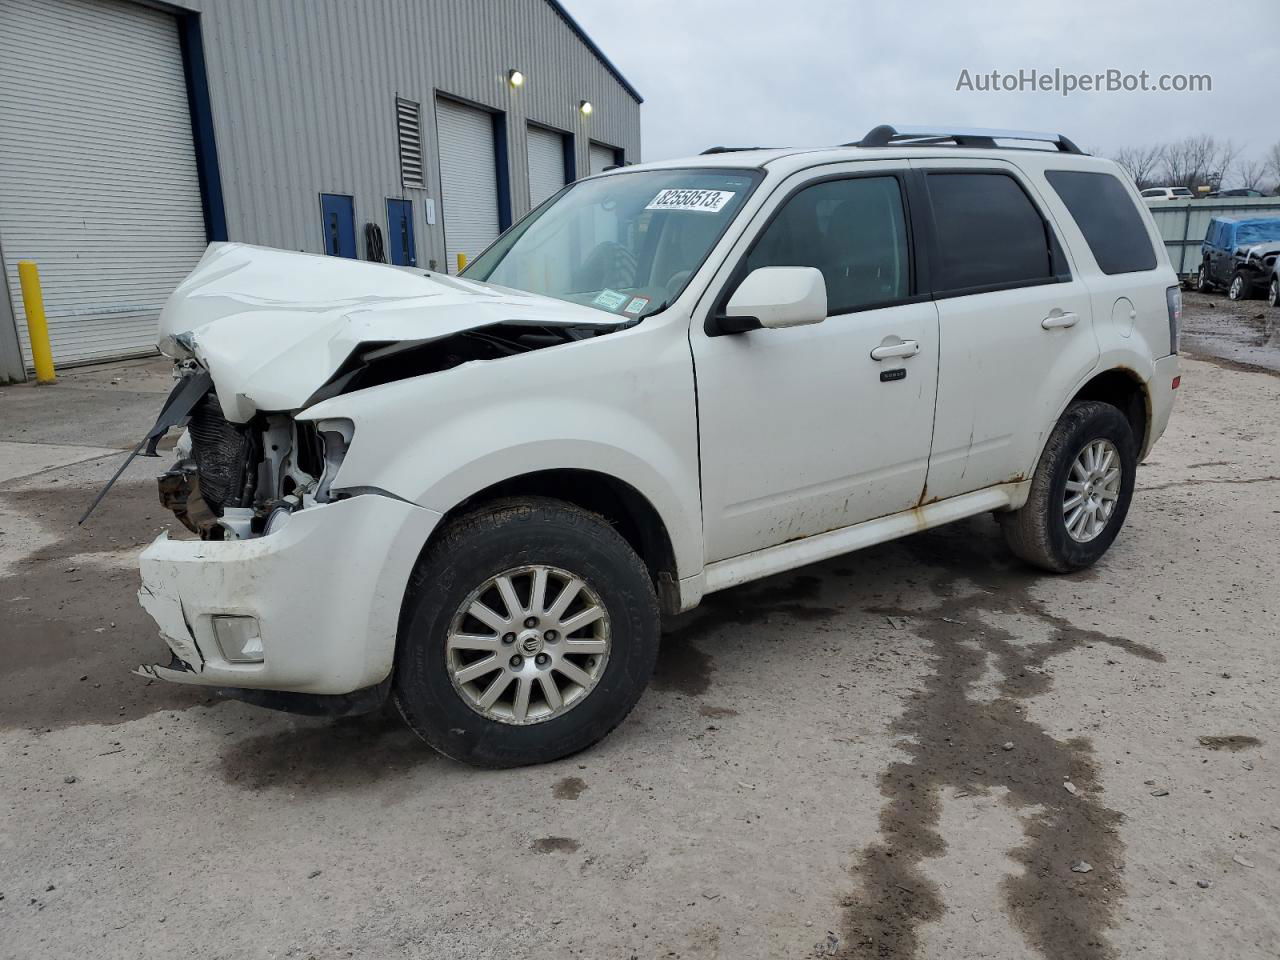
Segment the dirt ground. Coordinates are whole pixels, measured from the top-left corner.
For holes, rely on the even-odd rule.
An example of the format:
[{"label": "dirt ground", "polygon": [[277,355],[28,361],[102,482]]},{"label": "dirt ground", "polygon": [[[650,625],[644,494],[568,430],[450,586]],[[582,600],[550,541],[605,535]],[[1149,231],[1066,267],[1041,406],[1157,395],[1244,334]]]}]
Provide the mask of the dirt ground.
[{"label": "dirt ground", "polygon": [[1190,355],[1234,365],[1242,369],[1256,369],[1280,373],[1280,308],[1271,308],[1264,300],[1230,301],[1220,294],[1203,294],[1184,290],[1183,351]]},{"label": "dirt ground", "polygon": [[1280,376],[1258,370],[1274,359],[1266,349],[1213,345],[1262,336],[1245,314],[1188,295],[1187,349],[1220,359],[1188,361],[1171,429],[1142,469],[1125,532],[1097,568],[1067,577],[1038,576],[1013,562],[987,516],[710,597],[703,608],[668,625],[657,679],[628,722],[600,746],[558,765],[504,772],[479,772],[438,758],[390,717],[332,722],[273,713],[129,675],[132,665],[159,657],[162,645],[134,599],[136,551],[168,522],[154,495],[155,461],[137,462],[86,528],[74,519],[152,418],[169,383],[155,362],[78,372],[54,387],[0,389],[0,766],[0,958],[724,958],[1259,958],[1280,956],[1280,707],[1280,590]]}]

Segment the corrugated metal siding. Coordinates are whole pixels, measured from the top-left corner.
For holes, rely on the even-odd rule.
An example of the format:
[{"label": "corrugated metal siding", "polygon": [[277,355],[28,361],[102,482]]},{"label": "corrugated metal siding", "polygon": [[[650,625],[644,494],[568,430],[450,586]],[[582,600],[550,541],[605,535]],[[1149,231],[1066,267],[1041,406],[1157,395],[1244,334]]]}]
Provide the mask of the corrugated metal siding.
[{"label": "corrugated metal siding", "polygon": [[[386,197],[414,199],[422,265],[445,266],[443,216],[431,227],[424,222],[425,197],[447,206],[441,190],[438,146],[430,119],[437,93],[448,94],[506,114],[512,210],[517,216],[531,204],[525,152],[528,120],[573,133],[578,171],[589,170],[588,143],[591,138],[623,146],[630,161],[640,158],[639,106],[544,0],[326,0],[191,0],[183,5],[202,10],[205,50],[230,237],[285,248],[320,252],[316,195],[322,191],[354,194],[358,230],[371,219],[385,228]],[[425,190],[405,189],[400,182],[395,103],[396,95],[424,104],[423,159],[427,168]],[[512,90],[505,78],[513,67],[528,77],[523,87]],[[586,118],[576,108],[582,99],[592,101],[594,112]]]},{"label": "corrugated metal siding", "polygon": [[473,259],[499,235],[499,222],[495,144],[492,114],[451,101],[442,99],[436,104],[437,132],[442,190],[442,204],[448,273],[456,273],[458,253]]},{"label": "corrugated metal siding", "polygon": [[562,135],[536,126],[529,126],[527,132],[527,163],[531,209],[561,189],[567,183],[564,159],[564,139]]},{"label": "corrugated metal siding", "polygon": [[40,267],[55,362],[63,363],[142,352],[154,347],[159,306],[205,250],[205,234],[176,25],[171,15],[119,0],[0,0],[0,235],[4,238],[6,271],[24,358],[31,357],[16,269],[18,259],[33,259]]}]

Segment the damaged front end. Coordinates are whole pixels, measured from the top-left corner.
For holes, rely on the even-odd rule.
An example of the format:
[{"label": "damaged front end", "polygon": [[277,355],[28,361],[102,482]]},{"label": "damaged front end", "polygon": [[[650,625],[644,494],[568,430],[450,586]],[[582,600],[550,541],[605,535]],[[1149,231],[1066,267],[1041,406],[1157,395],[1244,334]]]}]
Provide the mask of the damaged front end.
[{"label": "damaged front end", "polygon": [[287,414],[257,414],[249,423],[237,424],[226,419],[215,391],[210,389],[191,409],[186,430],[175,449],[179,459],[158,480],[160,501],[187,528],[205,540],[243,540],[265,535],[287,515],[310,504],[330,502],[332,481],[350,443],[353,426],[347,421],[326,421],[319,424],[295,420]]},{"label": "damaged front end", "polygon": [[[206,540],[243,540],[267,534],[284,517],[311,504],[331,502],[351,494],[335,486],[336,475],[354,438],[354,424],[344,419],[312,421],[294,418],[289,412],[256,412],[244,423],[229,421],[215,387],[195,400],[186,415],[186,430],[175,448],[179,458],[159,480],[160,501],[186,527]],[[613,327],[506,323],[452,333],[437,339],[362,344],[302,403],[302,410],[328,398],[400,380],[447,370],[471,362],[490,361],[592,337]],[[199,376],[189,360],[179,363],[182,376]]]},{"label": "damaged front end", "polygon": [[342,485],[343,463],[361,457],[360,424],[341,416],[312,418],[307,412],[323,400],[469,364],[497,361],[622,330],[636,321],[544,297],[439,275],[233,244],[213,244],[197,269],[177,289],[161,313],[161,350],[175,361],[176,383],[152,428],[132,453],[154,455],[169,430],[181,430],[172,464],[158,479],[160,501],[195,538],[159,537],[142,552],[140,602],[156,622],[170,652],[169,663],[139,667],[142,676],[218,688],[223,694],[308,712],[335,705],[346,711],[384,696],[394,657],[400,605],[413,567],[441,514],[379,487]]}]

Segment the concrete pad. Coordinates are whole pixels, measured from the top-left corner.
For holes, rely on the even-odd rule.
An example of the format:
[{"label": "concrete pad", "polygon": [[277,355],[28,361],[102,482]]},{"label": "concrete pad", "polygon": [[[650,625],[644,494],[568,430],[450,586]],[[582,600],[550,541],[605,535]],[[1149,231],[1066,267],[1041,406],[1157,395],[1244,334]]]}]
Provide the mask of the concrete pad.
[{"label": "concrete pad", "polygon": [[40,473],[53,468],[122,453],[118,448],[59,444],[12,442],[0,440],[0,483],[15,479]]},{"label": "concrete pad", "polygon": [[43,386],[29,383],[0,388],[0,440],[42,444],[66,444],[131,449],[154,420],[173,385],[170,360],[156,358],[95,365],[59,372],[57,384]]},{"label": "concrete pad", "polygon": [[170,392],[174,384],[172,360],[161,356],[82,366],[58,372],[58,385],[75,387],[79,389],[92,388],[110,389],[119,392],[141,392],[164,395]]},{"label": "concrete pad", "polygon": [[[1142,468],[1123,535],[1093,569],[1045,577],[1013,562],[986,516],[709,596],[701,609],[668,623],[653,683],[627,722],[597,746],[553,765],[500,771],[468,770],[433,754],[391,715],[337,721],[289,717],[128,673],[166,655],[125,561],[173,520],[157,501],[154,478],[168,460],[136,460],[85,527],[74,521],[120,460],[90,460],[0,485],[0,958],[119,960],[240,957],[663,958],[706,960],[881,956],[1013,960],[1110,960],[1114,958],[1275,957],[1280,937],[1278,710],[1280,423],[1280,378],[1188,360],[1171,429]],[[140,416],[117,429],[139,437],[155,415],[139,403]]]}]

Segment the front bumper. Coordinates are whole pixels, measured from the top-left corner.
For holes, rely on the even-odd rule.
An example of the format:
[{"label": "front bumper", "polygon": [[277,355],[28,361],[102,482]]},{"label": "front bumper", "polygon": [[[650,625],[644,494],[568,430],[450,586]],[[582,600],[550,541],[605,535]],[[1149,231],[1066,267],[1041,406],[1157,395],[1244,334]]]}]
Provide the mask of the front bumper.
[{"label": "front bumper", "polygon": [[[142,675],[191,684],[326,695],[345,694],[381,683],[392,669],[400,608],[413,565],[441,514],[387,495],[366,494],[297,511],[268,536],[238,541],[172,541],[164,533],[142,552],[140,602],[156,622],[174,657],[170,664],[139,667]],[[262,663],[227,662],[214,638],[213,617],[221,615],[257,617],[263,650]]]}]

